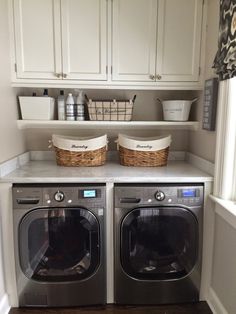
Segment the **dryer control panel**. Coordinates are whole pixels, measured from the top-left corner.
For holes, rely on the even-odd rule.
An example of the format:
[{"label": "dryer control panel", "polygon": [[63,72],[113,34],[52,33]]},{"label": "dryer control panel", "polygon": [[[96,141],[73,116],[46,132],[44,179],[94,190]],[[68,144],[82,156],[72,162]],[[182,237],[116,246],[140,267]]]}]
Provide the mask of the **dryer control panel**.
[{"label": "dryer control panel", "polygon": [[204,189],[202,184],[155,184],[157,185],[149,184],[144,185],[115,185],[115,207],[121,207],[125,208],[129,207],[133,207],[136,205],[184,205],[188,207],[197,206],[201,206],[203,203],[203,193]]}]

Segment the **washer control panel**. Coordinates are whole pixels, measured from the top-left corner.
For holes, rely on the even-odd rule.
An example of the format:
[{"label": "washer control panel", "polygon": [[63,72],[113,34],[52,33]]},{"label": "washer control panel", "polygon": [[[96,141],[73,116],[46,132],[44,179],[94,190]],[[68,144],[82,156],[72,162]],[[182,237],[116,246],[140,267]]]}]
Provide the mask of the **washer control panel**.
[{"label": "washer control panel", "polygon": [[26,185],[15,184],[13,187],[13,201],[14,209],[25,209],[39,207],[41,206],[54,207],[81,206],[92,208],[103,208],[105,205],[105,184],[89,185],[85,185],[81,184],[75,185],[67,184],[55,185],[57,184],[33,185],[30,184]]},{"label": "washer control panel", "polygon": [[154,185],[150,184],[136,185],[135,184],[128,185],[115,185],[115,207],[120,207],[129,208],[142,205],[183,205],[189,207],[195,206],[199,206],[203,204],[203,184],[194,184],[196,185],[188,184],[160,184]]}]

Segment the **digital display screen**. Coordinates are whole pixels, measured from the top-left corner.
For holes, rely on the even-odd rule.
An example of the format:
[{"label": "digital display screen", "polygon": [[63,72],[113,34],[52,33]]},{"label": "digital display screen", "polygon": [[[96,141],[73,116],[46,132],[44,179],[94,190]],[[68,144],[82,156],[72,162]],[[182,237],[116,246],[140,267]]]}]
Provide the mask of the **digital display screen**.
[{"label": "digital display screen", "polygon": [[83,195],[83,198],[96,198],[96,190],[94,189],[92,190],[84,190],[82,191]]},{"label": "digital display screen", "polygon": [[196,197],[196,190],[194,189],[183,189],[181,192],[183,198],[194,197]]}]

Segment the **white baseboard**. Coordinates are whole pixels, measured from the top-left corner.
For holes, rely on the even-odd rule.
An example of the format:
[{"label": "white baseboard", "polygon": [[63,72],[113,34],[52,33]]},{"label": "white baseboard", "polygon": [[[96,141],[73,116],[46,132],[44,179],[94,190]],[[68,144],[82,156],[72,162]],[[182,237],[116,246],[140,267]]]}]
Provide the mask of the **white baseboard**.
[{"label": "white baseboard", "polygon": [[209,290],[209,294],[207,298],[207,302],[213,313],[214,314],[231,314],[227,312],[227,311],[224,307],[214,290],[211,287]]},{"label": "white baseboard", "polygon": [[10,309],[9,302],[7,294],[4,294],[0,301],[0,314],[8,314]]}]

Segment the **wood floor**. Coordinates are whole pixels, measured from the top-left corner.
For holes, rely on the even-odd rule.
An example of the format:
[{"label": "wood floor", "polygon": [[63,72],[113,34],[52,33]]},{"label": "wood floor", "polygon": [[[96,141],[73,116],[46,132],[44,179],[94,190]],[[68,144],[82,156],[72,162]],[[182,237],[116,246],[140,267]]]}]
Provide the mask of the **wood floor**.
[{"label": "wood floor", "polygon": [[8,314],[39,314],[43,313],[48,314],[105,314],[212,314],[212,313],[206,302],[200,302],[195,304],[175,305],[171,305],[149,306],[117,306],[109,305],[105,307],[92,307],[70,308],[55,308],[51,309],[41,308],[42,309],[30,308],[24,309],[12,308]]}]

